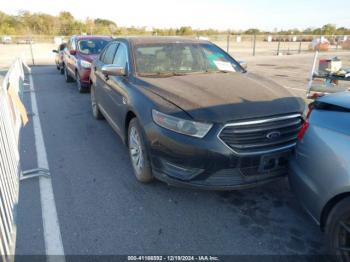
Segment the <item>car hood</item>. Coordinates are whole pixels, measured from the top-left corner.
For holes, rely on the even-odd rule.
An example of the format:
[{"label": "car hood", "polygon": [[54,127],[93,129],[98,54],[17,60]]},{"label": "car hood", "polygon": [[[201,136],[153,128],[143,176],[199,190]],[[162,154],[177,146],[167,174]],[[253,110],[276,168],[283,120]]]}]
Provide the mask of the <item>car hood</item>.
[{"label": "car hood", "polygon": [[148,89],[176,105],[189,114],[194,119],[198,121],[213,122],[217,122],[222,123],[245,119],[262,118],[262,117],[292,113],[303,112],[304,108],[304,102],[299,98],[294,97],[283,87],[272,81],[251,73],[212,73],[208,74],[195,74],[162,78],[141,77],[140,79],[148,83]]},{"label": "car hood", "polygon": [[84,60],[89,62],[93,62],[97,57],[98,55],[96,54],[88,55],[80,53],[79,54],[79,59]]}]

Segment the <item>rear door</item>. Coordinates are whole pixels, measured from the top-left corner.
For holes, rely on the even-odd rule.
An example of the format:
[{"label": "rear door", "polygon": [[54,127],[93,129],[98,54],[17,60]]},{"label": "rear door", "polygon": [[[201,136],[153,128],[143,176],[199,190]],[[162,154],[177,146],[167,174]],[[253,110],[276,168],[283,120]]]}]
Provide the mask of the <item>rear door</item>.
[{"label": "rear door", "polygon": [[76,40],[73,36],[70,41],[70,43],[66,51],[66,62],[67,68],[71,75],[74,76],[75,76],[75,69],[76,59],[75,55],[70,54],[70,51],[76,51]]}]

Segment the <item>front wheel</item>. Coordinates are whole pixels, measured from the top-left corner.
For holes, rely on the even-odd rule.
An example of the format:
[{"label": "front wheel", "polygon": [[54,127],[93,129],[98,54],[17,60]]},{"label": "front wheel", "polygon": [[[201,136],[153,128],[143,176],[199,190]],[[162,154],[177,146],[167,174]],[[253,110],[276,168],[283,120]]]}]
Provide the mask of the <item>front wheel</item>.
[{"label": "front wheel", "polygon": [[128,146],[130,159],[132,164],[135,176],[138,181],[143,183],[147,183],[151,182],[154,178],[152,174],[151,167],[148,155],[145,147],[145,143],[141,127],[137,119],[138,118],[133,118],[130,122],[128,132]]},{"label": "front wheel", "polygon": [[339,261],[350,261],[350,196],[340,201],[334,208],[333,208],[328,217],[326,227],[326,233],[330,249],[333,254],[336,255]]},{"label": "front wheel", "polygon": [[82,86],[80,76],[78,72],[76,72],[76,83],[79,93],[84,93],[86,91]]},{"label": "front wheel", "polygon": [[64,74],[65,80],[68,84],[68,82],[72,82],[73,80],[73,79],[69,74],[67,67],[66,65],[64,68]]}]

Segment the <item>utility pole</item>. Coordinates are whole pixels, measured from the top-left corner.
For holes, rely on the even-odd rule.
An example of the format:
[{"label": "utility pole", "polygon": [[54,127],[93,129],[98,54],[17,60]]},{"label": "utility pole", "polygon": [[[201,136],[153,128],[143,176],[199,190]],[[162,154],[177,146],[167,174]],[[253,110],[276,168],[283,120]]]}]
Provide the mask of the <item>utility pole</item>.
[{"label": "utility pole", "polygon": [[255,56],[256,50],[256,33],[254,33],[253,44],[253,56]]},{"label": "utility pole", "polygon": [[230,30],[228,30],[227,41],[227,53],[229,53],[230,39]]}]

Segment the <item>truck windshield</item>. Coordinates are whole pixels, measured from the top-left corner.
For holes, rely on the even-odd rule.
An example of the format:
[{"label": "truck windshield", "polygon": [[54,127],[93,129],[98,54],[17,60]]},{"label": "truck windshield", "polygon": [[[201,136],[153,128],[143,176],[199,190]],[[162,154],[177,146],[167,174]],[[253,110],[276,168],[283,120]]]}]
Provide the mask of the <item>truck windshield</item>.
[{"label": "truck windshield", "polygon": [[178,75],[196,73],[225,72],[240,72],[244,71],[238,63],[224,51],[212,44],[175,43],[168,43],[164,44],[140,45],[135,46],[135,52],[136,72],[141,76],[147,76]]},{"label": "truck windshield", "polygon": [[80,40],[78,43],[78,50],[83,54],[89,55],[94,54],[99,54],[106,45],[107,45],[108,41],[103,39],[90,39],[86,40]]}]

